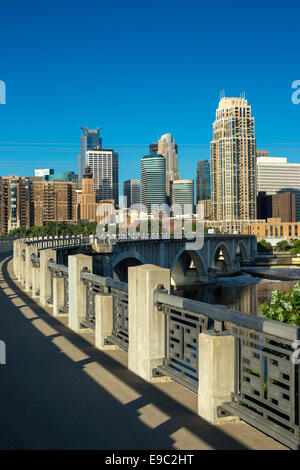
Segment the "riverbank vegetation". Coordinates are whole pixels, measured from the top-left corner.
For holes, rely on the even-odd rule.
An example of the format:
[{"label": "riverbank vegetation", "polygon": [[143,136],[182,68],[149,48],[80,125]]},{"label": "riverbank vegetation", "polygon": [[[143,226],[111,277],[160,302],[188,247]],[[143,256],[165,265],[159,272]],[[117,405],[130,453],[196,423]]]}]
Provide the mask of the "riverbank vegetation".
[{"label": "riverbank vegetation", "polygon": [[293,289],[287,293],[281,294],[279,289],[274,290],[272,293],[271,299],[269,303],[266,301],[260,306],[260,310],[265,317],[274,320],[298,326],[300,326],[300,281],[297,281]]},{"label": "riverbank vegetation", "polygon": [[293,240],[292,239],[288,240],[283,240],[279,241],[276,245],[272,245],[269,241],[268,243],[265,239],[263,239],[258,242],[258,252],[261,253],[276,253],[284,253],[292,255],[297,255],[300,251],[300,241],[299,239]]},{"label": "riverbank vegetation", "polygon": [[79,222],[76,224],[59,223],[57,224],[54,222],[48,222],[42,227],[38,226],[34,226],[29,228],[23,226],[9,231],[8,236],[21,237],[19,238],[26,237],[65,235],[75,235],[86,234],[90,235],[96,233],[97,222]]}]

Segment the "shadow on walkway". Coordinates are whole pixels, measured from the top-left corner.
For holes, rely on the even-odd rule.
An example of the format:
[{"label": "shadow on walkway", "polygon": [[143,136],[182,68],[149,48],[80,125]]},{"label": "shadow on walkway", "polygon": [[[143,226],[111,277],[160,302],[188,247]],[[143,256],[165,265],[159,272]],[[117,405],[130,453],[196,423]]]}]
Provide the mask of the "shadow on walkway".
[{"label": "shadow on walkway", "polygon": [[[0,367],[0,400],[1,406],[0,449],[97,449],[114,450],[150,449],[154,450],[178,448],[183,449],[247,449],[242,444],[227,434],[218,426],[212,426],[156,386],[145,382],[108,354],[95,348],[80,335],[75,333],[41,307],[15,283],[11,277],[12,264],[7,256],[2,256],[0,287],[0,339],[5,341],[7,348],[7,364]],[[70,354],[66,355],[59,347],[61,340],[70,345]],[[143,412],[153,416],[143,420]],[[81,354],[72,352],[72,347]],[[167,387],[172,384],[163,384]]]}]

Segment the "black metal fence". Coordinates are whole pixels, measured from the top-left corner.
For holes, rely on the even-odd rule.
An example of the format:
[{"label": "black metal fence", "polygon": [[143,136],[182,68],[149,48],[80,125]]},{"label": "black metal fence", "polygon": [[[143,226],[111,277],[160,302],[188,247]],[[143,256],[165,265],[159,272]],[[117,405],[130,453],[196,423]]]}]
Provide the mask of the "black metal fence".
[{"label": "black metal fence", "polygon": [[233,414],[238,416],[279,440],[296,449],[300,443],[299,438],[300,434],[299,421],[299,367],[293,357],[294,353],[293,342],[285,338],[258,333],[232,324],[231,333],[235,338],[235,388],[230,402],[223,404],[219,411],[225,411],[225,414]]},{"label": "black metal fence", "polygon": [[199,377],[198,365],[199,359],[198,339],[200,333],[207,329],[213,330],[214,334],[227,334],[235,337],[234,360],[234,390],[230,401],[222,404],[218,410],[219,416],[235,415],[292,448],[296,449],[300,448],[300,426],[299,422],[300,406],[299,394],[300,384],[299,366],[295,349],[299,344],[300,328],[253,315],[237,312],[223,306],[211,305],[167,294],[158,288],[154,293],[154,302],[159,310],[166,315],[166,350],[164,363],[155,369],[197,393]]}]

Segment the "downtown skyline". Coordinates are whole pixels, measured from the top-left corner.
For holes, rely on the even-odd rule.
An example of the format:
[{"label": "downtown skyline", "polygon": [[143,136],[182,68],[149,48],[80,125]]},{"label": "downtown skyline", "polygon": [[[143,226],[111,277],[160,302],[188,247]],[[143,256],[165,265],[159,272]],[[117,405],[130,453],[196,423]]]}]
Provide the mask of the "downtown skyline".
[{"label": "downtown skyline", "polygon": [[[275,4],[270,8],[255,1],[251,10],[233,1],[228,9],[217,2],[220,14],[216,14],[215,6],[202,6],[194,1],[187,2],[184,9],[179,2],[166,2],[149,7],[135,4],[134,12],[127,21],[123,21],[126,6],[117,1],[117,8],[107,5],[93,5],[94,15],[88,15],[89,8],[83,11],[75,5],[72,11],[64,4],[59,4],[59,19],[55,13],[56,2],[43,1],[43,11],[36,0],[25,6],[17,0],[11,5],[2,5],[3,23],[0,34],[1,44],[5,45],[1,57],[0,80],[5,81],[7,90],[6,105],[0,105],[0,172],[2,176],[13,174],[32,175],[35,168],[54,168],[56,173],[66,170],[78,172],[77,163],[79,148],[80,127],[102,128],[103,144],[119,153],[120,182],[132,178],[139,178],[139,161],[147,153],[149,144],[165,133],[170,132],[178,145],[178,170],[182,179],[194,178],[198,160],[209,158],[212,127],[220,94],[224,88],[226,96],[240,96],[244,91],[254,114],[257,148],[269,150],[271,156],[287,157],[289,162],[298,162],[300,153],[299,131],[300,106],[292,103],[292,83],[299,78],[297,56],[297,12],[300,6],[293,2],[283,10]],[[216,49],[226,30],[227,41],[223,52],[215,59]],[[9,26],[12,21],[23,41],[18,40]],[[154,24],[161,35],[148,34],[149,26]],[[117,35],[109,34],[112,19]],[[15,73],[16,63],[22,71],[22,76]],[[95,28],[101,16],[101,33]],[[234,54],[230,54],[230,44],[234,44]],[[40,41],[36,43],[36,35],[40,35]],[[21,15],[15,15],[16,6]],[[249,35],[249,28],[256,33]]]}]

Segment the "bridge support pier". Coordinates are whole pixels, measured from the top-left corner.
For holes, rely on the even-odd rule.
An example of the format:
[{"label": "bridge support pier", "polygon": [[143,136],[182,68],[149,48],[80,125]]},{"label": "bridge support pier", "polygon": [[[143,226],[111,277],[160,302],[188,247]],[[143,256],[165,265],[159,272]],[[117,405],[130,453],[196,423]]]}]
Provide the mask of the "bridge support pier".
[{"label": "bridge support pier", "polygon": [[155,305],[153,305],[153,291],[159,284],[163,284],[169,293],[170,289],[170,270],[156,266],[147,264],[128,268],[128,314],[129,332],[128,367],[130,370],[148,382],[161,381],[169,381],[170,379],[166,377],[160,377],[154,378],[152,373],[153,369],[162,364],[165,354],[165,321],[164,314],[158,311]]},{"label": "bridge support pier", "polygon": [[68,325],[72,330],[77,332],[80,330],[80,326],[81,322],[85,319],[86,313],[86,287],[80,278],[80,272],[83,268],[87,268],[92,273],[92,256],[79,254],[75,255],[68,256],[69,287],[69,313],[68,318],[69,322]]},{"label": "bridge support pier", "polygon": [[214,424],[231,421],[236,421],[240,419],[234,416],[220,418],[217,416],[217,407],[224,402],[231,401],[231,395],[234,391],[234,372],[235,368],[234,357],[234,336],[226,336],[216,335],[208,331],[199,334],[198,341],[199,348],[198,353],[199,382],[198,389],[198,415],[210,423]]}]

